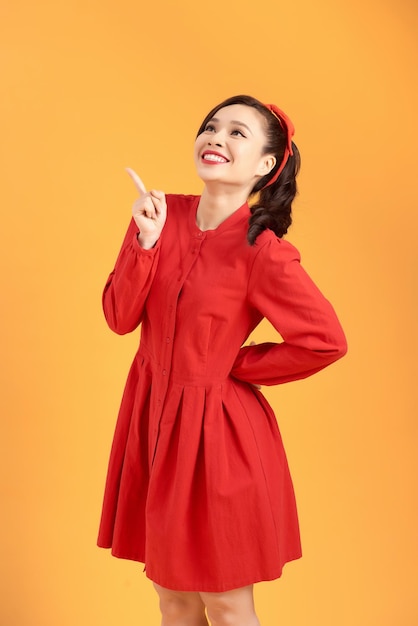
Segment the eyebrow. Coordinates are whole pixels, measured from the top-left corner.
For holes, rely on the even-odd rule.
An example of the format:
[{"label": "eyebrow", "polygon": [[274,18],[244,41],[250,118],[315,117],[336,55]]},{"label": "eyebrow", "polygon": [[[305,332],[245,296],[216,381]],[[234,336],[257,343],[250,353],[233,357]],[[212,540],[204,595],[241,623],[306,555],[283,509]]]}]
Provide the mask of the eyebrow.
[{"label": "eyebrow", "polygon": [[[236,120],[231,120],[230,124],[237,125],[244,127],[252,134],[253,134],[250,128],[244,123],[240,121]],[[219,119],[215,117],[208,121],[219,122]]]}]

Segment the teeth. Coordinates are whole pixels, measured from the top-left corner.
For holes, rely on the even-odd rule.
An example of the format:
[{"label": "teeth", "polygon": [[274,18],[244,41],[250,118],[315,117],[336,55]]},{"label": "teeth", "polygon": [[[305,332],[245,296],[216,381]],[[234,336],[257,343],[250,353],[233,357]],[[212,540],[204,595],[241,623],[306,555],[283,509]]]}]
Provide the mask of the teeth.
[{"label": "teeth", "polygon": [[204,160],[208,160],[210,161],[222,163],[226,163],[227,161],[226,159],[220,156],[212,154],[205,154],[203,157]]}]

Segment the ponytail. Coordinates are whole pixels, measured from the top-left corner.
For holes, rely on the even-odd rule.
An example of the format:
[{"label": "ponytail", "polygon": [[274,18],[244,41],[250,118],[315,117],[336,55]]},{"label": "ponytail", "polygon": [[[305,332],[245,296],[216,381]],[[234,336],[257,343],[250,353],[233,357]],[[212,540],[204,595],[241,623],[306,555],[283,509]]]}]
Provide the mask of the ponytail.
[{"label": "ponytail", "polygon": [[275,182],[269,184],[265,179],[274,177],[274,170],[268,175],[259,180],[253,190],[253,193],[258,193],[257,201],[250,207],[251,215],[249,222],[249,227],[247,235],[247,239],[250,245],[254,245],[257,238],[265,229],[271,229],[280,239],[286,233],[292,222],[292,217],[291,213],[292,203],[297,193],[297,188],[296,177],[300,168],[300,155],[296,145],[292,141],[292,155],[288,157],[286,164]]}]

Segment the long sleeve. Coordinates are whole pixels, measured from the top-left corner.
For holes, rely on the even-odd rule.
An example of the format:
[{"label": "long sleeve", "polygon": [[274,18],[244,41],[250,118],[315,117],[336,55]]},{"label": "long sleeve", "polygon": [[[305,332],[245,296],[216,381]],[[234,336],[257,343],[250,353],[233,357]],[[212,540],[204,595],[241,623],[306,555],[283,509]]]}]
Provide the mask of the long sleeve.
[{"label": "long sleeve", "polygon": [[102,299],[104,314],[110,329],[119,334],[126,334],[138,327],[141,322],[145,303],[154,277],[158,262],[160,246],[160,239],[152,249],[144,250],[138,243],[137,238],[138,228],[132,219],[113,270],[109,276],[105,286]]},{"label": "long sleeve", "polygon": [[300,256],[297,250],[288,242],[276,238],[272,238],[261,246],[253,265],[249,282],[248,297],[252,306],[271,322],[284,341],[278,343],[266,343],[241,348],[231,373],[236,378],[255,384],[274,385],[308,377],[340,358],[347,352],[347,346],[345,336],[333,308],[300,265]]}]

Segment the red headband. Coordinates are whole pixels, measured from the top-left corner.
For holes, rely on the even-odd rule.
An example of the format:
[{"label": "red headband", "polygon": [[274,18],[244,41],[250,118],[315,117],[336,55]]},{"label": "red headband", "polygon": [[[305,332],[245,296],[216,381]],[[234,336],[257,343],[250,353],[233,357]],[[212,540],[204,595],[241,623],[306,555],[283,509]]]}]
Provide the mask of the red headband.
[{"label": "red headband", "polygon": [[279,167],[272,178],[266,183],[263,188],[267,187],[275,182],[285,166],[290,155],[293,155],[292,144],[292,138],[295,130],[292,122],[286,114],[274,104],[265,104],[264,106],[277,118],[281,126],[287,137],[287,141],[282,161]]}]

